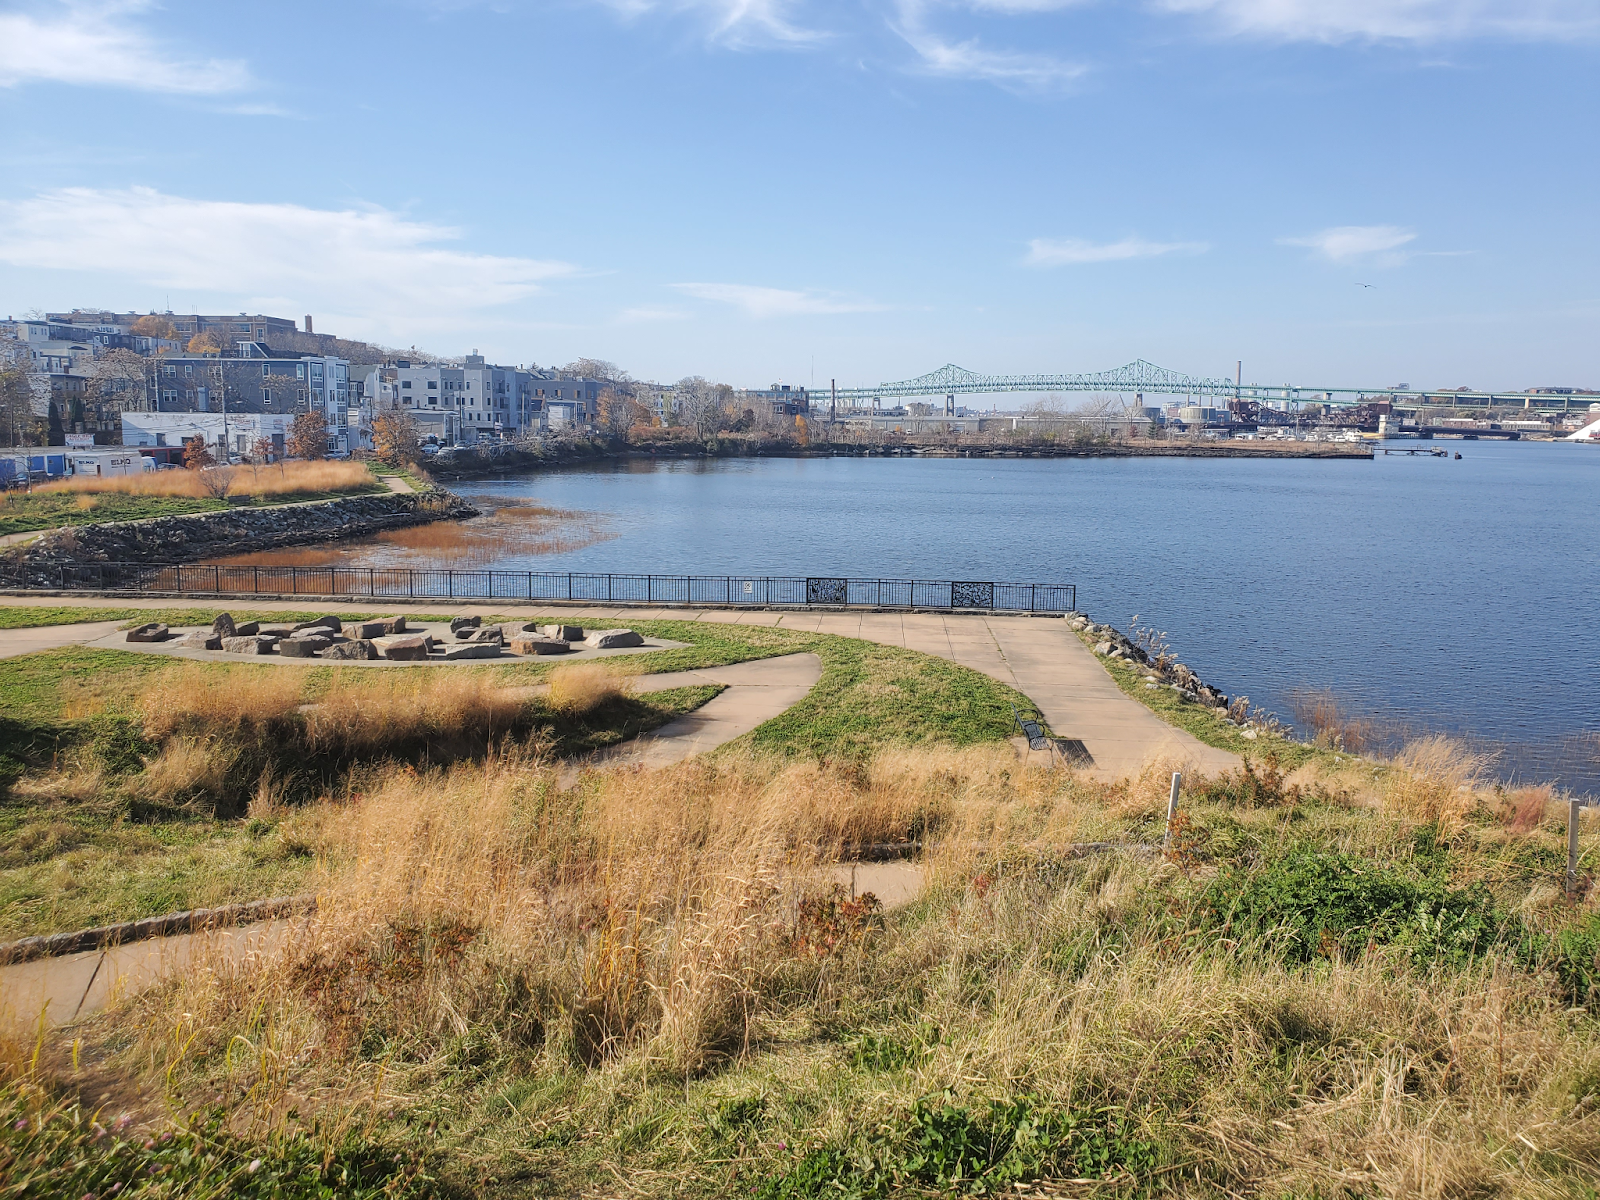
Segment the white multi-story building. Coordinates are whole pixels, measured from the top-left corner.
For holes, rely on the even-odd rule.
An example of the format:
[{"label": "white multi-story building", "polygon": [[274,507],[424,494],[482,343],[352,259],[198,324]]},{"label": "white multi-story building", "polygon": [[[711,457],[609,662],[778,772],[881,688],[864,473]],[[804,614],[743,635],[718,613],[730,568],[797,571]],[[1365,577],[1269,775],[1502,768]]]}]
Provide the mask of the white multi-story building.
[{"label": "white multi-story building", "polygon": [[491,364],[474,351],[459,366],[421,363],[403,359],[369,370],[361,387],[364,407],[363,425],[370,429],[370,419],[387,410],[406,411],[418,425],[423,438],[443,445],[468,444],[524,435],[546,429],[553,410],[561,423],[591,424],[598,414],[599,380],[561,379],[538,372]]}]

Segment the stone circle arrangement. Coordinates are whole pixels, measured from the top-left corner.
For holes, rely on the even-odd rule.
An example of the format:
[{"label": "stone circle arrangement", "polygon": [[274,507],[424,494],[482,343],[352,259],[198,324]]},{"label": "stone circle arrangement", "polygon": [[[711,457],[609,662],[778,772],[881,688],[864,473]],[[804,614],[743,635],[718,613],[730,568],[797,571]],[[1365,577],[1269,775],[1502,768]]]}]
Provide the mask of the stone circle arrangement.
[{"label": "stone circle arrangement", "polygon": [[408,627],[405,616],[346,622],[331,614],[295,624],[266,624],[256,621],[236,622],[229,613],[217,615],[209,629],[196,629],[175,637],[167,625],[155,621],[127,631],[127,643],[168,643],[168,648],[210,651],[226,654],[343,661],[447,662],[496,658],[506,652],[523,657],[568,654],[576,648],[602,650],[644,646],[644,638],[631,629],[586,630],[576,625],[517,622],[484,625],[480,616],[451,618],[448,639]]}]

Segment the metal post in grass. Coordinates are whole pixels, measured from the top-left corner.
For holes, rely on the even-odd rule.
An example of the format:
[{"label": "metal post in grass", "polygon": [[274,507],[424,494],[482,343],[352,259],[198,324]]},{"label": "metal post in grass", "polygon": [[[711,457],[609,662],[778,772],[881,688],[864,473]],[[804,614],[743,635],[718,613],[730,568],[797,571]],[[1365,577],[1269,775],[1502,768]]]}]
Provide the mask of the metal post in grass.
[{"label": "metal post in grass", "polygon": [[1169,848],[1173,821],[1176,816],[1182,777],[1182,772],[1174,772],[1172,776],[1163,845],[1164,852]]},{"label": "metal post in grass", "polygon": [[1579,834],[1579,827],[1582,804],[1580,800],[1574,799],[1570,801],[1568,831],[1568,848],[1566,882],[1566,892],[1569,899],[1576,898],[1578,880]]}]

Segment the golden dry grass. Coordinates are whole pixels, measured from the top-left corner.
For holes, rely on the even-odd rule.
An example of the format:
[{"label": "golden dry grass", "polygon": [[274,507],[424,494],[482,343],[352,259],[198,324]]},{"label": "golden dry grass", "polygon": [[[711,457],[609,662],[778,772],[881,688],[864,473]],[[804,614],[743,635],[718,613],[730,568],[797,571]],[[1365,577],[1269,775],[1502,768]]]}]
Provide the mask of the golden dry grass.
[{"label": "golden dry grass", "polygon": [[203,499],[214,495],[205,478],[225,471],[229,477],[229,494],[262,498],[299,493],[319,493],[347,491],[374,485],[377,481],[364,464],[347,461],[298,461],[272,465],[219,468],[205,472],[185,470],[161,471],[133,476],[100,478],[81,476],[36,488],[39,493],[63,492],[80,494],[79,507],[93,507],[93,495],[111,493],[133,495]]},{"label": "golden dry grass", "polygon": [[632,684],[628,677],[599,663],[577,663],[557,667],[549,673],[545,703],[554,711],[568,717],[584,717],[603,705],[632,694]]},{"label": "golden dry grass", "polygon": [[[1021,1089],[1062,1108],[1114,1102],[1169,1148],[1159,1190],[1172,1196],[1366,1194],[1434,1200],[1467,1195],[1581,1196],[1574,1180],[1600,1166],[1600,1034],[1593,1017],[1573,1015],[1545,978],[1496,959],[1448,972],[1383,949],[1293,970],[1258,950],[1176,937],[1165,913],[1188,904],[1207,878],[1154,856],[1060,857],[1063,843],[1128,835],[1164,808],[1163,763],[1122,787],[1020,766],[1006,747],[887,751],[869,763],[833,766],[734,756],[661,770],[592,772],[564,791],[554,764],[519,755],[439,771],[393,770],[372,779],[358,801],[323,804],[287,817],[321,861],[319,914],[256,968],[195,971],[112,1019],[133,1040],[119,1061],[165,1087],[232,1096],[243,1123],[281,1124],[290,1109],[359,1124],[382,1109],[452,1104],[471,1130],[453,1143],[470,1160],[526,1161],[528,1128],[574,1131],[534,1160],[569,1192],[627,1176],[646,1194],[730,1189],[696,1107],[756,1090],[779,1123],[752,1152],[768,1171],[785,1169],[777,1144],[834,1145],[860,1127],[886,1129],[916,1097],[948,1089],[968,1102]],[[929,897],[882,924],[845,922],[831,950],[807,949],[802,901],[820,895],[839,847],[915,837],[925,843]],[[1468,818],[1452,790],[1473,764],[1434,745],[1412,755],[1419,782],[1387,781],[1348,806],[1312,810],[1307,835],[1373,851],[1410,844],[1413,809]],[[836,1042],[862,1026],[923,1046],[898,1072],[854,1069]],[[1229,814],[1264,840],[1279,836],[1283,815],[1273,808]],[[466,1045],[498,1064],[479,1086],[449,1065]],[[624,1138],[621,1130],[640,1119],[680,1131],[664,1145]],[[1496,826],[1494,836],[1557,846],[1559,829]],[[1529,905],[1556,903],[1534,887]]]}]

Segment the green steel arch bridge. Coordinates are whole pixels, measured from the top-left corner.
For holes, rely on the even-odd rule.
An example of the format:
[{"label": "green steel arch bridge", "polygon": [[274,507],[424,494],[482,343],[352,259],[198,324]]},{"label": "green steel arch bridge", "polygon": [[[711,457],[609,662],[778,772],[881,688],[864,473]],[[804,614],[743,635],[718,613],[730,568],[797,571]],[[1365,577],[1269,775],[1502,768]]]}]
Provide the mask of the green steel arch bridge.
[{"label": "green steel arch bridge", "polygon": [[1186,396],[1205,406],[1233,399],[1267,402],[1312,402],[1352,405],[1380,398],[1403,404],[1435,404],[1468,407],[1506,406],[1531,402],[1530,407],[1551,411],[1567,411],[1575,400],[1585,409],[1594,396],[1582,393],[1563,394],[1505,393],[1448,390],[1433,392],[1391,387],[1365,388],[1246,383],[1239,379],[1198,377],[1168,370],[1141,359],[1117,369],[1096,373],[1045,375],[983,375],[952,364],[913,379],[871,386],[831,387],[828,393],[812,392],[813,405],[826,395],[833,401],[858,406],[922,396],[945,396],[950,409],[957,395],[1027,392],[1034,393],[1069,392],[1113,394]]}]

